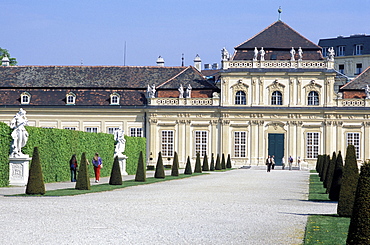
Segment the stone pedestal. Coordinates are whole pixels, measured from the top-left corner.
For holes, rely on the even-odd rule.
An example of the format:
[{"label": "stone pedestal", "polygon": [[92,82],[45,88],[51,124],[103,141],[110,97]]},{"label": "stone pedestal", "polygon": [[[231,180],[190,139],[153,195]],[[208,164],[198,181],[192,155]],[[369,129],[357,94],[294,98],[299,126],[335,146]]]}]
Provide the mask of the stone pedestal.
[{"label": "stone pedestal", "polygon": [[126,171],[126,159],[129,158],[125,155],[121,154],[117,155],[114,156],[118,156],[119,165],[120,167],[121,175],[128,175],[128,173]]},{"label": "stone pedestal", "polygon": [[9,185],[14,186],[23,186],[27,185],[29,173],[29,161],[32,159],[27,155],[23,155],[23,156],[15,158],[13,157],[9,157]]}]

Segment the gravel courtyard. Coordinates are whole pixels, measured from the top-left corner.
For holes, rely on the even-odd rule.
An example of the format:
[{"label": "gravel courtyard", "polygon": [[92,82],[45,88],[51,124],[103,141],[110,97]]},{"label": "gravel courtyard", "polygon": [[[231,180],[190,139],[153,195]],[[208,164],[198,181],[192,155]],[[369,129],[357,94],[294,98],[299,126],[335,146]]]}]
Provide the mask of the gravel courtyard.
[{"label": "gravel courtyard", "polygon": [[300,171],[274,170],[269,173],[261,169],[238,169],[225,172],[211,172],[210,174],[183,179],[133,187],[107,192],[65,197],[5,197],[0,194],[0,202],[2,227],[0,231],[0,244],[6,244],[259,244],[301,244],[308,215],[313,214],[331,214],[336,212],[336,203],[307,202],[309,171]]}]

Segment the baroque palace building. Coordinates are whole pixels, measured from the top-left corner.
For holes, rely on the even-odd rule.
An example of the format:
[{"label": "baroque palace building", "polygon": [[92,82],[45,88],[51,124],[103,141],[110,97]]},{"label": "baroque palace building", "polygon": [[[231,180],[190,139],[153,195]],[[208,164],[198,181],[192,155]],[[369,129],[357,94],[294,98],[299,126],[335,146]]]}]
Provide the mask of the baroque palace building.
[{"label": "baroque palace building", "polygon": [[[215,71],[201,71],[201,61],[199,55],[194,59],[194,67],[165,67],[161,56],[157,61],[158,66],[146,67],[114,66],[5,66],[0,67],[1,110],[0,120],[8,124],[19,108],[25,109],[31,126],[111,133],[117,128],[122,129],[130,136],[147,137],[147,165],[155,165],[159,151],[163,155],[165,164],[171,163],[176,150],[179,156],[180,165],[184,166],[188,155],[194,160],[197,153],[210,155],[223,153],[231,155],[234,166],[264,165],[267,155],[274,155],[277,164],[291,156],[296,160],[300,158],[308,167],[313,168],[319,154],[330,154],[334,151],[345,151],[348,144],[355,145],[359,162],[370,158],[370,98],[365,85],[370,83],[369,77],[365,74],[355,79],[336,94],[334,87],[337,76],[334,66],[334,53],[329,49],[327,59],[322,56],[321,47],[308,40],[285,23],[279,20],[235,48],[231,56],[226,49],[222,50],[221,70]],[[350,96],[353,91],[363,97]],[[206,74],[214,74],[214,81]]]}]

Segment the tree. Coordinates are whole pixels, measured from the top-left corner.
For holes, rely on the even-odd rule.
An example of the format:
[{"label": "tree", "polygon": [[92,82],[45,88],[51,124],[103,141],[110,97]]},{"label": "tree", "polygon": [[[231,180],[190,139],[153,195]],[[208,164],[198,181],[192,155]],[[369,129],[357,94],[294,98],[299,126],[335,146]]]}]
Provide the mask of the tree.
[{"label": "tree", "polygon": [[185,169],[184,174],[189,175],[193,174],[192,173],[192,169],[190,159],[190,157],[188,156],[186,165]]},{"label": "tree", "polygon": [[87,164],[86,154],[84,151],[81,156],[81,160],[80,165],[78,172],[77,180],[76,184],[75,189],[82,190],[90,190],[90,181],[88,169]]},{"label": "tree", "polygon": [[349,228],[347,239],[347,244],[352,245],[365,245],[370,244],[370,162],[366,162],[361,168],[361,172],[359,176],[353,209],[352,215]]},{"label": "tree", "polygon": [[114,160],[111,172],[109,183],[109,185],[122,185],[122,177],[120,168],[119,163],[118,157],[117,155],[114,159]]},{"label": "tree", "polygon": [[7,49],[2,49],[0,46],[0,65],[2,65],[2,60],[5,55],[9,58],[10,64],[12,66],[17,65],[17,63],[16,58],[11,58],[10,54]]},{"label": "tree", "polygon": [[215,167],[215,170],[221,170],[222,169],[220,161],[220,157],[218,153],[217,155]]},{"label": "tree", "polygon": [[352,213],[355,196],[357,185],[359,174],[356,156],[355,151],[355,147],[352,145],[348,145],[345,160],[345,165],[344,165],[342,182],[337,209],[338,215],[344,217],[351,217]]},{"label": "tree", "polygon": [[343,167],[343,161],[341,153],[341,151],[339,151],[335,166],[332,183],[330,188],[329,195],[329,199],[333,201],[338,201],[339,199],[339,195],[342,183]]},{"label": "tree", "polygon": [[326,184],[326,193],[330,193],[330,189],[332,184],[334,172],[335,167],[336,163],[336,154],[337,153],[333,152],[332,158],[331,158],[327,173]]},{"label": "tree", "polygon": [[328,160],[326,153],[324,156],[323,154],[323,158],[322,173],[320,179],[320,181],[324,182],[322,183],[324,184],[326,176],[327,169],[329,164],[330,158],[330,156]]},{"label": "tree", "polygon": [[160,151],[159,153],[156,167],[155,172],[154,178],[165,178],[165,174],[163,162],[162,155]]},{"label": "tree", "polygon": [[135,177],[135,181],[140,182],[145,182],[146,180],[146,171],[143,159],[143,154],[141,150],[140,153],[138,161],[137,169]]},{"label": "tree", "polygon": [[179,176],[179,166],[178,155],[176,151],[174,154],[173,162],[171,170],[171,176]]},{"label": "tree", "polygon": [[194,173],[202,173],[201,163],[200,159],[200,155],[198,152],[196,155],[196,161],[195,166]]},{"label": "tree", "polygon": [[226,166],[226,168],[230,168],[228,169],[232,168],[231,162],[231,158],[230,154],[228,154]]},{"label": "tree", "polygon": [[30,166],[29,173],[28,181],[26,189],[26,194],[31,195],[44,195],[46,191],[45,192],[45,188],[42,170],[39,154],[38,147],[34,147],[31,164]]},{"label": "tree", "polygon": [[210,171],[209,165],[208,162],[207,154],[205,153],[203,160],[202,171]]},{"label": "tree", "polygon": [[223,152],[222,154],[221,167],[222,169],[226,169],[226,165],[225,156]]},{"label": "tree", "polygon": [[214,159],[214,155],[213,152],[211,156],[210,171],[214,171],[215,169]]}]

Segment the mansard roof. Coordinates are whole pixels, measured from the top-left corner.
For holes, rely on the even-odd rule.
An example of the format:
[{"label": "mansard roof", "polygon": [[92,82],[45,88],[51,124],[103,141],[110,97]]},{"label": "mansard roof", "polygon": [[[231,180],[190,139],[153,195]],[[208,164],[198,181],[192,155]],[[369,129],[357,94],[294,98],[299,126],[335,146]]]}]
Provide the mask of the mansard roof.
[{"label": "mansard roof", "polygon": [[339,89],[343,90],[363,90],[367,87],[365,86],[368,85],[370,86],[370,65],[368,68],[364,70],[364,71],[351,81],[344,85]]},{"label": "mansard roof", "polygon": [[163,67],[139,66],[135,67],[125,66],[5,66],[0,67],[0,87],[17,88],[21,87],[26,88],[104,88],[137,89],[146,89],[148,84],[154,84],[157,86],[170,87],[163,85],[166,83],[175,85],[180,83],[185,84],[190,84],[194,88],[215,88],[212,84],[208,83],[204,77],[193,67]]},{"label": "mansard roof", "polygon": [[262,46],[266,52],[266,56],[265,59],[270,59],[272,54],[275,54],[277,58],[273,58],[280,60],[290,59],[289,51],[293,46],[297,52],[297,50],[300,46],[303,51],[303,60],[312,60],[323,59],[321,52],[321,47],[312,42],[300,34],[285,23],[279,20],[275,22],[262,31],[257,34],[246,41],[235,47],[236,52],[235,53],[231,60],[248,60],[252,59],[254,54],[253,51],[256,46],[259,50]]}]

